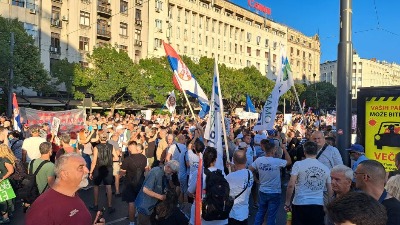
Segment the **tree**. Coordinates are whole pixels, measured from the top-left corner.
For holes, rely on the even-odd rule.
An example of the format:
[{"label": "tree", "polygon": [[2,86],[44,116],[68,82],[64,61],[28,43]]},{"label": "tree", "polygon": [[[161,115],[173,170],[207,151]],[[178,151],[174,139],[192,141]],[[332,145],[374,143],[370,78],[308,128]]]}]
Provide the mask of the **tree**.
[{"label": "tree", "polygon": [[106,46],[95,48],[92,53],[88,58],[89,62],[94,66],[91,68],[81,68],[76,66],[74,71],[75,75],[73,83],[77,89],[74,92],[75,98],[81,99],[88,93],[92,94],[97,101],[103,101],[112,105],[112,114],[116,105],[124,96],[129,85],[136,80],[136,76],[138,75],[137,70],[132,60],[126,52],[119,52],[114,48],[107,44]]},{"label": "tree", "polygon": [[55,85],[59,85],[63,83],[65,84],[66,90],[69,94],[73,92],[73,87],[74,75],[75,67],[79,67],[79,64],[75,63],[71,63],[66,59],[62,59],[64,60],[56,60],[52,63],[50,68],[50,72],[53,78],[56,78],[54,82],[52,83]]},{"label": "tree", "polygon": [[[50,90],[49,85],[50,80],[48,74],[40,60],[40,53],[39,48],[35,46],[34,39],[25,30],[22,23],[15,19],[9,19],[0,17],[0,69],[0,82],[7,85],[9,81],[10,65],[12,61],[14,71],[14,76],[12,82],[14,87],[21,87],[32,88],[34,91],[43,92]],[[11,57],[10,52],[10,33],[14,32],[14,48],[12,60],[10,61]],[[4,90],[8,93],[8,87],[4,86]]]},{"label": "tree", "polygon": [[[280,99],[280,103],[283,104],[284,100],[285,98],[287,106],[289,103],[290,110],[296,110],[301,111],[297,109],[299,109],[299,106],[297,100],[296,95],[292,87],[290,90],[283,95],[282,95]],[[294,85],[296,89],[296,91],[299,97],[299,101],[300,99],[300,97],[305,90],[306,90],[306,86],[304,84],[300,83],[295,83]],[[302,101],[299,103],[302,104]]]},{"label": "tree", "polygon": [[[153,58],[143,59],[139,61],[137,72],[134,76],[135,78],[135,82],[132,82],[128,85],[127,90],[133,100],[138,104],[164,104],[168,95],[174,88],[172,81],[172,77],[173,75],[167,60],[166,61],[166,57],[162,57],[158,58]],[[179,93],[175,93],[178,95],[179,96]]]},{"label": "tree", "polygon": [[[307,86],[305,91],[302,93],[300,97],[301,101],[306,100],[306,105],[309,106],[316,108],[322,108],[322,109],[330,107],[334,107],[336,104],[336,87],[334,87],[331,83],[323,82],[317,82],[319,83],[312,84]],[[317,96],[318,98],[318,106],[317,103]]]}]

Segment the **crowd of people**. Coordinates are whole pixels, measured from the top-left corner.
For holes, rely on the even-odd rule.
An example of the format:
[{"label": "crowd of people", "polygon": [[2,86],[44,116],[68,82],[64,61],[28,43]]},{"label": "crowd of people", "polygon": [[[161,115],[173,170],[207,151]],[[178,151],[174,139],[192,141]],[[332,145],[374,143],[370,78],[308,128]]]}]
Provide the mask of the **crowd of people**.
[{"label": "crowd of people", "polygon": [[[386,172],[382,164],[366,157],[364,147],[359,144],[352,145],[347,151],[353,162],[351,168],[343,164],[342,156],[335,146],[335,129],[325,124],[312,114],[303,119],[300,115],[293,115],[291,121],[285,123],[282,115],[277,115],[274,130],[252,132],[253,121],[240,119],[234,116],[228,118],[227,129],[227,151],[209,146],[204,136],[206,121],[198,118],[194,120],[182,115],[155,115],[146,120],[142,116],[116,114],[111,116],[90,115],[81,130],[53,133],[48,123],[37,125],[23,124],[20,131],[12,130],[12,121],[0,116],[0,182],[9,179],[18,198],[0,203],[1,218],[0,224],[10,223],[17,199],[22,201],[27,224],[74,224],[78,225],[105,224],[104,216],[115,212],[115,198],[120,198],[127,203],[129,224],[145,225],[150,224],[195,224],[196,205],[202,208],[202,224],[220,224],[247,225],[251,207],[257,210],[253,224],[276,225],[278,211],[283,208],[292,215],[291,219],[292,225],[355,224],[393,225],[400,224],[400,152],[395,159],[397,171]],[[19,198],[18,190],[23,187],[23,178],[15,178],[21,167],[29,174],[34,174],[39,195],[31,201]],[[79,189],[87,190],[93,188],[93,201],[88,208],[77,193]],[[99,205],[100,185],[105,185],[107,200],[106,208]],[[282,192],[285,188],[283,182],[286,175],[290,175],[284,200]],[[225,208],[219,212],[209,211],[213,207],[218,208],[221,200]],[[184,212],[183,205],[191,205],[191,212]],[[194,196],[200,189],[203,202]],[[217,160],[223,160],[223,168],[217,167]],[[228,189],[229,198],[220,199]],[[91,218],[90,210],[96,212],[96,218]]]}]

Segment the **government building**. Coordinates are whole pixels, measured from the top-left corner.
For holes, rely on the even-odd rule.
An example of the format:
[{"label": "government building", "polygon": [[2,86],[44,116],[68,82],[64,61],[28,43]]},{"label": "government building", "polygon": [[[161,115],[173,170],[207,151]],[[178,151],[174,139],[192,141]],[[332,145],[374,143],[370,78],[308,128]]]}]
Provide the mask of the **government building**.
[{"label": "government building", "polygon": [[[355,99],[357,98],[357,92],[360,87],[370,87],[387,86],[391,86],[400,85],[400,65],[393,63],[389,63],[385,61],[380,61],[375,58],[369,59],[360,58],[358,54],[355,51],[353,54],[353,64],[352,71],[351,86],[352,98]],[[328,82],[332,84],[336,87],[337,85],[337,61],[327,61],[320,65],[321,70],[320,77],[320,81]]]},{"label": "government building", "polygon": [[125,51],[136,62],[143,58],[165,56],[162,41],[169,43],[181,55],[186,55],[196,62],[201,57],[217,58],[219,63],[223,63],[232,68],[242,68],[248,66],[254,66],[263,74],[267,74],[268,62],[271,61],[271,69],[275,72],[281,44],[285,47],[290,61],[295,81],[307,83],[312,82],[314,74],[320,74],[320,43],[318,35],[309,37],[294,29],[274,21],[228,1],[221,0],[66,0],[0,0],[0,15],[7,18],[16,18],[22,22],[26,30],[34,39],[41,52],[41,59],[48,71],[53,61],[66,58],[71,62],[80,62],[82,66],[89,66],[87,55],[97,46],[110,44],[121,51]]}]

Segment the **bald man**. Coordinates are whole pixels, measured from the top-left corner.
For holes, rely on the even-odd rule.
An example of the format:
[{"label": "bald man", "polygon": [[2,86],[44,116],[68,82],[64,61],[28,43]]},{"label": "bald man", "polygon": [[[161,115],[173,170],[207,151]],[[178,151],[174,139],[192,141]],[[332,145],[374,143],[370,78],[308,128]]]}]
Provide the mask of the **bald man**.
[{"label": "bald man", "polygon": [[380,162],[373,160],[366,160],[361,162],[357,167],[354,173],[354,177],[356,182],[356,187],[380,202],[386,208],[388,220],[386,224],[389,225],[395,225],[399,224],[400,220],[400,202],[395,198],[386,192],[385,188],[386,176],[386,172],[384,166]]},{"label": "bald man", "polygon": [[337,165],[343,165],[343,161],[341,156],[337,148],[327,144],[324,135],[322,131],[316,131],[311,135],[311,140],[317,144],[318,150],[317,156],[316,158],[330,169]]}]

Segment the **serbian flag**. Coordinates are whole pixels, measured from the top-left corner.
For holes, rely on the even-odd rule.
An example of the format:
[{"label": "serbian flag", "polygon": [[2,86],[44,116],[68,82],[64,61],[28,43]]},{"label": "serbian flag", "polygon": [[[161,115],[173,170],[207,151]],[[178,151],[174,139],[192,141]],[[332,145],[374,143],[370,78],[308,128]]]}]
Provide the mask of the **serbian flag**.
[{"label": "serbian flag", "polygon": [[201,107],[201,110],[198,115],[202,118],[207,114],[210,108],[208,99],[206,95],[202,89],[199,85],[194,76],[189,70],[185,64],[181,59],[175,50],[167,43],[163,42],[164,47],[170,66],[174,73],[173,81],[175,86],[178,90],[185,91],[189,95],[195,98],[197,98]]},{"label": "serbian flag", "polygon": [[202,203],[202,198],[203,190],[202,185],[203,187],[203,181],[202,177],[203,173],[203,163],[202,154],[200,154],[200,157],[198,167],[196,183],[195,202],[195,225],[201,225],[202,223],[201,215]]},{"label": "serbian flag", "polygon": [[16,95],[17,94],[13,93],[13,98],[12,102],[13,106],[13,116],[14,120],[13,125],[14,130],[21,131],[21,124],[19,110],[18,104],[17,100]]}]

